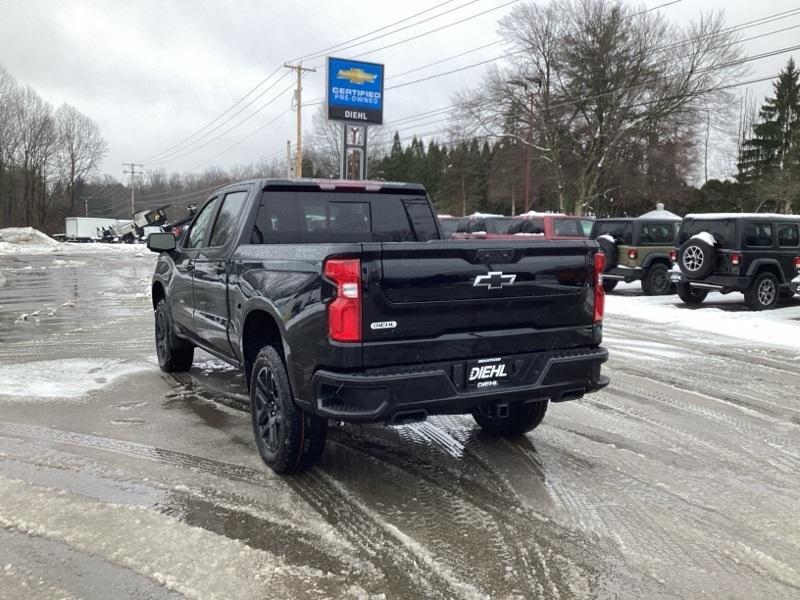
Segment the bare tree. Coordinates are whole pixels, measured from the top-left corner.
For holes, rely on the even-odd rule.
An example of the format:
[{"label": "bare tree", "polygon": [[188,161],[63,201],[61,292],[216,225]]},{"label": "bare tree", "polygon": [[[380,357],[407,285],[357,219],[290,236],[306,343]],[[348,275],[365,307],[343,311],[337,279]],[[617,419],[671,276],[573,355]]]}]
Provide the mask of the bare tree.
[{"label": "bare tree", "polygon": [[19,109],[17,98],[19,91],[16,81],[4,67],[0,64],[0,222],[10,222],[12,217],[12,199],[10,182],[12,177],[11,170],[19,142],[19,131],[16,126],[19,120],[16,114]]},{"label": "bare tree", "polygon": [[[311,131],[306,134],[304,141],[304,156],[313,162],[314,173],[322,177],[338,177],[340,172],[341,155],[343,147],[343,127],[341,122],[327,120],[324,105],[313,114]],[[379,126],[370,126],[368,130],[367,143],[367,156],[378,156],[384,148],[384,141],[383,128]]]},{"label": "bare tree", "polygon": [[70,211],[74,210],[79,197],[78,183],[94,173],[107,153],[107,143],[103,138],[97,125],[94,121],[70,105],[62,104],[54,115],[58,138],[59,149],[57,155],[57,166],[65,187],[68,207]]},{"label": "bare tree", "polygon": [[[507,67],[488,70],[482,88],[460,94],[457,99],[462,119],[470,120],[477,134],[515,137],[526,143],[520,133],[533,123],[535,153],[547,163],[557,184],[561,207],[581,213],[585,207],[596,206],[619,183],[609,180],[610,162],[618,160],[627,143],[674,144],[699,127],[706,109],[720,111],[732,105],[722,86],[742,71],[736,33],[726,29],[721,13],[706,14],[683,30],[671,25],[657,12],[636,12],[634,8],[613,0],[552,0],[547,5],[520,4],[500,22],[500,33],[511,46],[513,59]],[[516,84],[527,81],[541,82],[541,92],[534,93]],[[568,181],[574,206],[569,206],[565,198]]]}]

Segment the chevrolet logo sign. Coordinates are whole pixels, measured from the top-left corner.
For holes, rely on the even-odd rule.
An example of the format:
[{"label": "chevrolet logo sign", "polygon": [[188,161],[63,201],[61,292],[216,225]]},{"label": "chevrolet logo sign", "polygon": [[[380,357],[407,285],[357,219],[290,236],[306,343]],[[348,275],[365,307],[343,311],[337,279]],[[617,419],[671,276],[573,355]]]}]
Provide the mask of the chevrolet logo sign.
[{"label": "chevrolet logo sign", "polygon": [[377,77],[377,74],[368,73],[360,68],[351,68],[346,70],[339,70],[337,74],[337,79],[344,79],[350,81],[350,83],[357,85],[362,85],[365,83],[373,83]]},{"label": "chevrolet logo sign", "polygon": [[490,290],[495,289],[500,289],[505,285],[513,285],[516,278],[515,274],[506,275],[499,271],[489,272],[485,275],[476,276],[472,287],[486,287]]}]

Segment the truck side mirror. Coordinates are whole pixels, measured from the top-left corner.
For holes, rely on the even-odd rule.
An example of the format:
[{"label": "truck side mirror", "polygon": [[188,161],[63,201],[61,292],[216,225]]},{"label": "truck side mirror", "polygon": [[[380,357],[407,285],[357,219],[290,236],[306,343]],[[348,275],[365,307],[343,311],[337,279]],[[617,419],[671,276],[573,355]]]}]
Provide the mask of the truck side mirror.
[{"label": "truck side mirror", "polygon": [[160,233],[156,232],[149,235],[147,239],[147,247],[150,251],[157,252],[169,252],[176,249],[176,241],[175,236],[171,233]]}]

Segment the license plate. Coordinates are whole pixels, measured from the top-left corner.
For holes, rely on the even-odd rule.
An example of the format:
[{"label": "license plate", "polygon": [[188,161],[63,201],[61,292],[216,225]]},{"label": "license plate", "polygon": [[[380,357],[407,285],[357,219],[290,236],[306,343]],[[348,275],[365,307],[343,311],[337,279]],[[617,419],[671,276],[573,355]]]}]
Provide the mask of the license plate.
[{"label": "license plate", "polygon": [[472,389],[483,389],[495,387],[502,385],[511,375],[512,363],[511,359],[506,359],[498,357],[467,362],[467,388]]},{"label": "license plate", "polygon": [[672,272],[670,275],[670,278],[671,282],[677,283],[681,281],[681,274]]}]

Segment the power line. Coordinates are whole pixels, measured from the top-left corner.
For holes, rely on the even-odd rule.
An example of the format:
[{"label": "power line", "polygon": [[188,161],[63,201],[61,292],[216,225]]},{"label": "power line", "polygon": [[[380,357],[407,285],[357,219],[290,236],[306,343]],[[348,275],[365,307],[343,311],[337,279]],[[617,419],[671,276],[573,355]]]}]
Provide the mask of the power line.
[{"label": "power line", "polygon": [[641,11],[627,16],[623,19],[628,19],[660,9],[669,6],[676,4],[684,0],[672,0],[661,4]]},{"label": "power line", "polygon": [[222,132],[218,135],[199,146],[193,149],[156,163],[156,165],[164,164],[190,155],[206,147],[232,131],[250,119],[278,99],[295,86],[296,84],[292,83],[271,99],[248,116],[231,127]]},{"label": "power line", "polygon": [[179,142],[163,151],[150,156],[142,160],[143,163],[147,162],[155,157],[160,156],[168,152],[181,145],[216,122],[231,110],[235,108],[255,91],[281,70],[280,65],[265,78],[232,105],[211,121],[196,131]]},{"label": "power line", "polygon": [[[468,65],[442,73],[436,74],[387,88],[390,89],[424,81],[447,75],[490,62],[501,58],[520,53],[518,52],[512,52],[488,61],[482,61]],[[769,57],[775,54],[779,54],[794,50],[796,48],[790,47],[746,58],[741,61],[736,61],[733,63],[727,63],[723,65],[718,65],[710,70],[729,67]],[[397,124],[407,121],[413,121],[420,117],[426,117],[429,115],[448,111],[456,107],[453,105],[449,105],[444,107],[410,116],[387,123],[386,126]],[[736,40],[727,44],[715,46],[711,49],[716,49],[745,42],[750,40],[764,37],[800,27],[800,25],[795,25],[789,27],[760,34],[744,40]],[[658,82],[661,79],[657,79],[630,87],[610,91],[596,96],[597,98],[640,86]],[[710,36],[699,36],[684,41],[684,45],[696,40],[705,39]],[[745,28],[752,26],[751,21],[741,25]],[[727,32],[733,31],[737,28],[728,28]],[[686,73],[672,75],[673,78]],[[560,103],[559,107],[564,105]],[[783,16],[780,18],[787,18]],[[800,12],[799,8],[797,12]],[[585,101],[586,99],[580,100]],[[556,106],[550,107],[555,108]]]},{"label": "power line", "polygon": [[226,148],[218,154],[213,157],[194,166],[189,169],[190,172],[212,161],[251,138],[258,133],[291,111],[291,109],[286,109],[286,110],[255,130],[253,132]]},{"label": "power line", "polygon": [[447,0],[415,14],[390,24],[321,50],[298,58],[293,61],[294,62],[319,58],[333,51],[338,52],[371,42],[376,40],[405,30],[427,22],[456,11],[478,2],[480,0],[471,0],[465,3],[438,14],[417,22],[358,43],[353,43],[371,35],[408,21],[422,15],[433,11],[455,1],[456,0]]},{"label": "power line", "polygon": [[[285,73],[239,109],[215,127],[207,131],[202,135],[183,147],[172,152],[165,152],[160,155],[154,155],[151,159],[158,157],[156,164],[160,164],[171,160],[171,155],[182,152],[195,145],[228,123],[271,90],[289,74]],[[268,104],[261,107],[256,113],[263,109]]]},{"label": "power line", "polygon": [[[236,107],[243,102],[252,94],[279,72],[283,67],[279,65],[272,72],[232,105],[211,121],[188,136],[175,144],[160,152],[149,156],[141,161],[146,162],[166,154],[184,144],[215,123]],[[429,8],[402,19],[356,37],[349,40],[300,58],[295,60],[303,60],[310,57],[315,57],[323,53],[336,48],[343,49],[339,47],[402,23],[451,3],[456,0],[447,0]],[[472,3],[478,0],[473,0],[453,10],[457,9]],[[444,12],[431,18],[437,18],[448,13]],[[423,20],[414,25],[418,25],[427,21]],[[383,35],[390,35],[395,32],[389,32]]]},{"label": "power line", "polygon": [[491,8],[461,19],[441,26],[402,40],[374,49],[355,55],[355,59],[406,43],[463,23],[498,10],[515,3],[520,0],[510,0],[495,7]]}]

